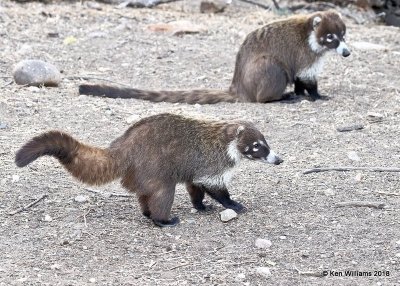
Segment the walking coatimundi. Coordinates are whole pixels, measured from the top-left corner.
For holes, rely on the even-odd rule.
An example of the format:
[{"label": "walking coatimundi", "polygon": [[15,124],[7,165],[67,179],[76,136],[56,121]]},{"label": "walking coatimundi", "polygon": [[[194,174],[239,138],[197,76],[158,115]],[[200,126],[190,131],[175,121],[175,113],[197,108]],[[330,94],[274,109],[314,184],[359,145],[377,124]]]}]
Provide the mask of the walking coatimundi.
[{"label": "walking coatimundi", "polygon": [[201,121],[171,114],[161,114],[145,118],[132,125],[123,135],[112,142],[108,148],[97,148],[79,142],[68,134],[58,131],[50,131],[33,138],[16,153],[15,163],[19,167],[24,167],[41,156],[48,155],[55,157],[75,177],[86,184],[99,185],[121,178],[121,185],[138,196],[143,215],[152,219],[155,224],[162,227],[175,225],[180,221],[177,217],[169,219],[177,183],[185,183],[193,205],[199,211],[207,210],[203,200],[206,193],[227,208],[240,212],[244,207],[230,198],[227,186],[231,178],[233,169],[239,162],[242,157],[278,165],[283,161],[271,150],[264,137],[254,125],[248,122]]},{"label": "walking coatimundi", "polygon": [[326,11],[312,14],[295,16],[282,20],[275,21],[250,33],[243,43],[237,55],[234,75],[229,91],[203,90],[181,91],[148,91],[130,88],[122,88],[104,85],[93,85],[83,84],[79,86],[79,93],[83,94],[116,98],[135,98],[158,102],[183,102],[191,104],[211,104],[221,102],[258,102],[263,103],[283,99],[286,86],[294,83],[296,95],[304,95],[306,90],[313,101],[320,98],[317,87],[317,77],[323,67],[323,55],[330,50],[335,50],[344,57],[350,56],[350,52],[345,43],[346,26],[337,12],[333,11]]}]

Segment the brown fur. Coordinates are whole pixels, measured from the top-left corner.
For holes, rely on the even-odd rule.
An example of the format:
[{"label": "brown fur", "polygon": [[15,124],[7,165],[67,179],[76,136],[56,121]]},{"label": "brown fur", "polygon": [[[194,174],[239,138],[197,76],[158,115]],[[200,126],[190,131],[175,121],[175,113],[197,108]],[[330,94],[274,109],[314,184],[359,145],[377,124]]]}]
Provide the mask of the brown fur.
[{"label": "brown fur", "polygon": [[17,166],[22,167],[27,165],[41,156],[47,155],[56,157],[72,175],[84,183],[100,185],[121,177],[122,186],[137,194],[144,215],[151,217],[158,226],[175,225],[178,219],[169,220],[170,211],[173,202],[176,184],[185,182],[192,199],[193,205],[200,210],[205,210],[202,200],[206,192],[226,207],[240,211],[244,208],[238,203],[231,200],[224,181],[207,181],[207,178],[223,178],[224,173],[234,167],[239,162],[228,151],[229,143],[233,144],[238,156],[242,154],[247,156],[249,151],[248,145],[260,140],[265,143],[265,149],[251,155],[251,159],[265,159],[269,152],[269,148],[263,136],[250,122],[224,122],[218,121],[212,122],[195,120],[172,114],[161,114],[143,119],[133,125],[120,137],[113,141],[109,147],[103,149],[82,144],[67,134],[57,131],[50,131],[33,138],[18,151],[15,159]]},{"label": "brown fur", "polygon": [[[181,102],[192,104],[212,104],[220,102],[258,102],[263,103],[282,99],[286,86],[295,82],[297,73],[312,66],[329,48],[324,49],[319,52],[311,50],[308,40],[313,28],[313,19],[317,16],[322,18],[322,22],[315,30],[318,39],[329,31],[338,31],[346,28],[337,12],[327,11],[306,15],[295,16],[282,20],[272,22],[263,27],[252,32],[245,39],[237,55],[234,75],[229,91],[194,90],[190,91],[148,91],[130,88],[121,88],[102,85],[80,85],[79,90],[80,94],[118,98],[134,98],[147,100],[155,102],[165,101],[174,103]],[[302,94],[305,89],[315,98],[319,96],[316,85],[316,79],[312,79],[310,83],[300,81],[296,93]]]}]

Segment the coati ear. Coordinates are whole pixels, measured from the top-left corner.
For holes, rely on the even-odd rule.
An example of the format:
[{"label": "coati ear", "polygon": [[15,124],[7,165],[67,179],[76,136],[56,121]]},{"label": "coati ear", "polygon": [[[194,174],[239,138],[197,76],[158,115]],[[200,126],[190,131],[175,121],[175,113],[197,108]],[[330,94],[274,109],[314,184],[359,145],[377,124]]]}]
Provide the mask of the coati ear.
[{"label": "coati ear", "polygon": [[320,24],[322,20],[320,16],[315,16],[313,19],[313,29],[315,30],[316,27]]},{"label": "coati ear", "polygon": [[233,125],[229,125],[227,129],[227,133],[231,141],[232,140],[236,138],[242,133],[245,128],[245,126],[236,124],[231,124]]}]

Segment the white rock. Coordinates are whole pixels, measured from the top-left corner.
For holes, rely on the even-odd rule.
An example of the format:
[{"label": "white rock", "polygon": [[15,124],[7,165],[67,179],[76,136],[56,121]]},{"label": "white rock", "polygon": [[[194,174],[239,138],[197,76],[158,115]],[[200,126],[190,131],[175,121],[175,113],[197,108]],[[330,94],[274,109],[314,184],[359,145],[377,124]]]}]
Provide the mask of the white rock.
[{"label": "white rock", "polygon": [[88,197],[84,195],[79,195],[75,197],[74,200],[79,203],[83,203],[87,201],[88,201]]},{"label": "white rock", "polygon": [[360,159],[357,153],[358,152],[353,151],[349,151],[351,152],[348,152],[348,158],[353,161],[360,161]]},{"label": "white rock", "polygon": [[126,122],[129,124],[131,124],[139,120],[141,118],[137,115],[134,114],[130,116],[126,119]]},{"label": "white rock", "polygon": [[270,248],[272,244],[272,242],[271,241],[267,239],[257,238],[255,241],[255,246],[258,248]]},{"label": "white rock", "polygon": [[96,279],[94,278],[90,278],[89,281],[91,283],[95,283],[96,281]]},{"label": "white rock", "polygon": [[61,75],[57,68],[52,64],[39,60],[23,60],[18,63],[15,67],[13,71],[13,76],[16,83],[20,85],[31,85],[38,86],[42,85],[49,86],[58,86],[61,80]]},{"label": "white rock", "polygon": [[322,192],[327,196],[333,196],[337,193],[332,189],[329,188],[327,189]]},{"label": "white rock", "polygon": [[45,215],[44,220],[45,221],[49,222],[52,221],[52,217],[49,215]]},{"label": "white rock", "polygon": [[388,47],[378,44],[377,44],[366,42],[352,42],[351,45],[353,47],[356,49],[361,50],[386,50],[387,48]]},{"label": "white rock", "polygon": [[362,181],[363,177],[362,173],[357,173],[354,179],[356,179],[354,180],[358,182]]},{"label": "white rock", "polygon": [[233,210],[231,209],[227,209],[221,212],[220,213],[220,218],[222,222],[227,222],[237,217],[237,213]]},{"label": "white rock", "polygon": [[12,182],[18,182],[20,180],[20,176],[18,175],[12,175]]},{"label": "white rock", "polygon": [[400,257],[400,252],[398,253],[395,254],[396,257]]},{"label": "white rock", "polygon": [[265,277],[270,277],[272,275],[270,269],[267,267],[258,267],[256,270],[257,274],[258,274]]},{"label": "white rock", "polygon": [[58,264],[54,264],[50,266],[50,269],[55,270],[59,270],[61,267],[62,266]]},{"label": "white rock", "polygon": [[400,245],[400,240],[399,240],[395,242],[397,243],[396,244]]},{"label": "white rock", "polygon": [[235,280],[239,281],[244,280],[246,277],[244,273],[239,273],[236,278],[238,278]]}]

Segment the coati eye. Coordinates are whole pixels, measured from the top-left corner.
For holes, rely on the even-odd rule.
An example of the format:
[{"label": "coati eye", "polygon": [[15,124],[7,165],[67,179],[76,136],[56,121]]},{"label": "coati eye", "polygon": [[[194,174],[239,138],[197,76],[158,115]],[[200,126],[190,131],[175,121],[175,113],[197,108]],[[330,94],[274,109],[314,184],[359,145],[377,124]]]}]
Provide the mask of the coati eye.
[{"label": "coati eye", "polygon": [[330,42],[332,41],[334,37],[333,34],[327,34],[327,41]]},{"label": "coati eye", "polygon": [[254,143],[253,144],[254,148],[256,148],[260,147],[260,144],[256,142]]}]

